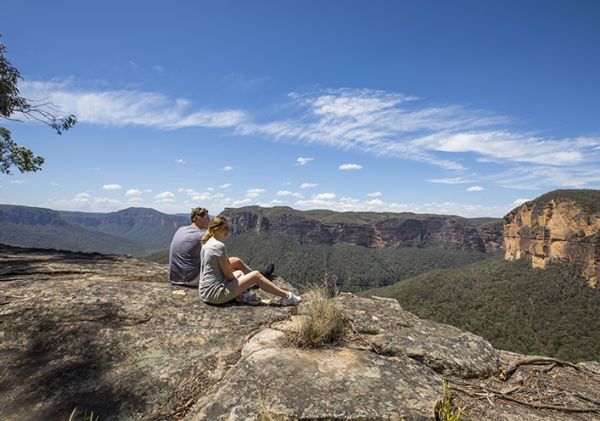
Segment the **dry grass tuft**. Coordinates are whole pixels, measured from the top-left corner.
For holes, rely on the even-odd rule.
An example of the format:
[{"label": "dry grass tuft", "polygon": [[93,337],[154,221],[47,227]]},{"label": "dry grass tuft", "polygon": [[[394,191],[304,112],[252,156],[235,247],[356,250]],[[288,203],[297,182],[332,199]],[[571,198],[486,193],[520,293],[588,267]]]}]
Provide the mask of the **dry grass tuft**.
[{"label": "dry grass tuft", "polygon": [[314,287],[305,294],[308,304],[305,316],[307,317],[301,321],[299,330],[292,335],[292,342],[296,347],[313,348],[325,345],[335,345],[340,343],[343,339],[347,329],[347,326],[345,318],[335,299],[329,297],[327,283],[319,287]]}]

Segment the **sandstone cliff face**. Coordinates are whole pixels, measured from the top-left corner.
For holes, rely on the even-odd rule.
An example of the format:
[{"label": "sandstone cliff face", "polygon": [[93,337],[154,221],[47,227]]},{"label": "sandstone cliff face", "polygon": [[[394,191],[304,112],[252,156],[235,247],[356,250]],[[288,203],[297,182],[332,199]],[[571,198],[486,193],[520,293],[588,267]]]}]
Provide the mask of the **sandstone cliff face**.
[{"label": "sandstone cliff face", "polygon": [[575,201],[568,199],[553,199],[543,203],[528,202],[515,209],[504,217],[504,234],[505,260],[515,260],[529,255],[533,267],[544,268],[551,262],[556,261],[576,262],[582,264],[582,276],[587,279],[589,286],[596,287],[600,278],[600,215],[587,212]]},{"label": "sandstone cliff face", "polygon": [[[572,366],[520,367],[510,380],[499,384],[496,372],[524,356],[495,350],[485,339],[449,326],[421,319],[402,309],[396,300],[340,294],[337,301],[353,329],[337,346],[311,350],[294,348],[284,338],[297,328],[311,302],[307,300],[297,308],[283,308],[272,305],[253,306],[237,305],[212,306],[201,303],[196,290],[168,285],[165,266],[123,257],[14,248],[0,245],[0,413],[2,420],[67,420],[74,407],[92,412],[102,420],[206,420],[307,419],[435,420],[434,409],[442,397],[441,371],[447,372],[456,405],[467,407],[469,420],[594,420],[600,411],[600,365],[593,362]],[[502,389],[514,399],[531,400],[533,395],[546,397],[543,403],[583,410],[578,413],[537,408],[499,398]]]},{"label": "sandstone cliff face", "polygon": [[469,219],[434,215],[423,217],[388,214],[379,220],[360,223],[332,222],[323,222],[299,211],[272,213],[272,216],[265,216],[261,208],[253,208],[227,209],[222,213],[230,219],[234,235],[249,232],[263,233],[274,232],[285,234],[304,244],[330,244],[344,242],[366,247],[378,248],[389,247],[418,247],[437,246],[450,249],[477,250],[484,252],[493,252],[502,247],[502,226],[500,222],[479,226],[470,223]]}]

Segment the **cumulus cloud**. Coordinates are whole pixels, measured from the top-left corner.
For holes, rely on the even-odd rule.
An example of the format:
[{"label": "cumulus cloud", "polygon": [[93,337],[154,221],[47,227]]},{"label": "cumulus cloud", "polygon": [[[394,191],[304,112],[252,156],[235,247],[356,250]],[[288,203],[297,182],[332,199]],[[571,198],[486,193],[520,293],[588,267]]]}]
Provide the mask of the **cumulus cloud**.
[{"label": "cumulus cloud", "polygon": [[232,184],[230,183],[225,183],[219,186],[219,187],[223,189],[226,189],[232,187]]},{"label": "cumulus cloud", "polygon": [[278,196],[289,196],[293,197],[302,198],[303,196],[303,195],[297,192],[294,192],[286,190],[280,190],[275,194]]},{"label": "cumulus cloud", "polygon": [[122,186],[118,184],[106,184],[102,186],[102,189],[105,190],[109,191],[113,190],[117,190],[122,189]]},{"label": "cumulus cloud", "polygon": [[259,188],[254,188],[246,190],[246,197],[249,198],[254,198],[259,196],[265,193],[266,191],[265,189]]},{"label": "cumulus cloud", "polygon": [[485,190],[484,187],[476,185],[477,186],[472,186],[467,188],[466,191],[469,192],[479,192]]},{"label": "cumulus cloud", "polygon": [[513,205],[518,206],[522,205],[522,204],[531,200],[532,199],[524,198],[516,198],[512,203]]},{"label": "cumulus cloud", "polygon": [[142,191],[141,191],[137,189],[128,189],[125,194],[125,195],[129,197],[138,196],[142,195]]},{"label": "cumulus cloud", "polygon": [[362,169],[362,165],[353,163],[345,163],[347,164],[343,164],[338,167],[339,170],[358,170]]},{"label": "cumulus cloud", "polygon": [[490,217],[488,216],[500,217],[504,215],[515,206],[510,204],[496,206],[454,202],[401,203],[395,202],[385,202],[378,198],[366,200],[362,200],[350,197],[342,197],[336,200],[332,199],[325,199],[314,196],[311,199],[295,201],[294,206],[300,209],[329,209],[342,212],[355,211],[388,212],[409,212],[448,215],[457,215],[465,217]]},{"label": "cumulus cloud", "polygon": [[337,196],[333,193],[329,193],[323,193],[312,196],[312,199],[315,200],[328,200],[333,199]]},{"label": "cumulus cloud", "polygon": [[54,209],[77,211],[96,212],[110,212],[125,208],[125,204],[116,199],[100,197],[94,197],[90,194],[86,192],[81,192],[69,199],[59,198],[54,198],[47,200],[44,204],[44,206]]},{"label": "cumulus cloud", "polygon": [[311,161],[315,160],[313,159],[315,158],[305,157],[298,157],[297,160],[297,164],[301,166],[304,166]]},{"label": "cumulus cloud", "polygon": [[233,127],[246,120],[246,113],[240,110],[230,109],[215,110],[204,108],[193,109],[191,101],[181,98],[172,98],[160,93],[135,90],[97,90],[79,89],[73,86],[72,81],[54,82],[32,81],[24,81],[18,85],[22,95],[33,100],[39,100],[48,101],[61,107],[61,110],[67,114],[75,114],[79,122],[120,127],[130,125],[153,127],[161,129],[174,129],[188,127],[203,127],[216,128]]},{"label": "cumulus cloud", "polygon": [[169,191],[165,191],[154,196],[155,201],[156,200],[172,199],[176,196],[171,192]]},{"label": "cumulus cloud", "polygon": [[318,184],[314,183],[309,183],[305,182],[301,184],[300,184],[299,188],[301,189],[305,189],[318,187]]},{"label": "cumulus cloud", "polygon": [[366,196],[376,198],[374,197],[378,197],[382,196],[382,193],[380,192],[370,192],[372,193],[367,193]]},{"label": "cumulus cloud", "polygon": [[222,169],[222,171],[228,172],[233,170],[233,167],[229,165],[225,166]]}]

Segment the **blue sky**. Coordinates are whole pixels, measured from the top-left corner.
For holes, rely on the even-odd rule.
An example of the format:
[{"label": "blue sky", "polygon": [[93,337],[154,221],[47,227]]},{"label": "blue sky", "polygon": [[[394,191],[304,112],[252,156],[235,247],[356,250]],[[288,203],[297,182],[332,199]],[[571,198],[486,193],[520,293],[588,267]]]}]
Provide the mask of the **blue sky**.
[{"label": "blue sky", "polygon": [[285,205],[300,209],[324,208],[348,211],[407,211],[478,216],[502,216],[518,203],[557,188],[600,188],[600,1],[571,1],[203,1],[53,2],[11,2],[3,6],[2,42],[8,46],[7,56],[25,77],[19,88],[27,98],[52,101],[63,112],[76,114],[80,123],[61,137],[42,125],[4,121],[16,141],[47,158],[41,173],[0,175],[0,202],[67,210],[108,211],[143,205],[167,212],[188,212],[192,206],[205,206],[215,214],[225,207]]}]

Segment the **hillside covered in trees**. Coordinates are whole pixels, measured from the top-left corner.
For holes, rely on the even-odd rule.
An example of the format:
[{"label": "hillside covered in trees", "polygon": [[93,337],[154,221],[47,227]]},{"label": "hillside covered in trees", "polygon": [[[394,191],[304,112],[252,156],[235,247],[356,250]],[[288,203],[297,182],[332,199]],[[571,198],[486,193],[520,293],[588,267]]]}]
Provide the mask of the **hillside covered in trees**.
[{"label": "hillside covered in trees", "polygon": [[[260,268],[272,261],[276,267],[275,273],[300,288],[321,282],[326,278],[341,290],[354,292],[390,284],[425,272],[435,268],[457,267],[487,258],[490,254],[477,251],[450,250],[437,247],[419,248],[390,248],[376,249],[346,244],[322,245],[300,244],[285,235],[277,233],[261,234],[245,233],[225,239],[229,256],[240,256],[250,265],[255,268]],[[148,256],[149,260],[168,264],[168,250]]]},{"label": "hillside covered in trees", "polygon": [[531,268],[527,259],[510,262],[497,257],[458,268],[432,270],[410,279],[382,288],[365,291],[360,295],[374,295],[396,298],[404,308],[421,317],[453,325],[480,335],[490,340],[495,347],[525,354],[549,355],[573,361],[600,359],[600,290],[587,287],[576,266],[572,264],[554,265],[544,270]]}]

